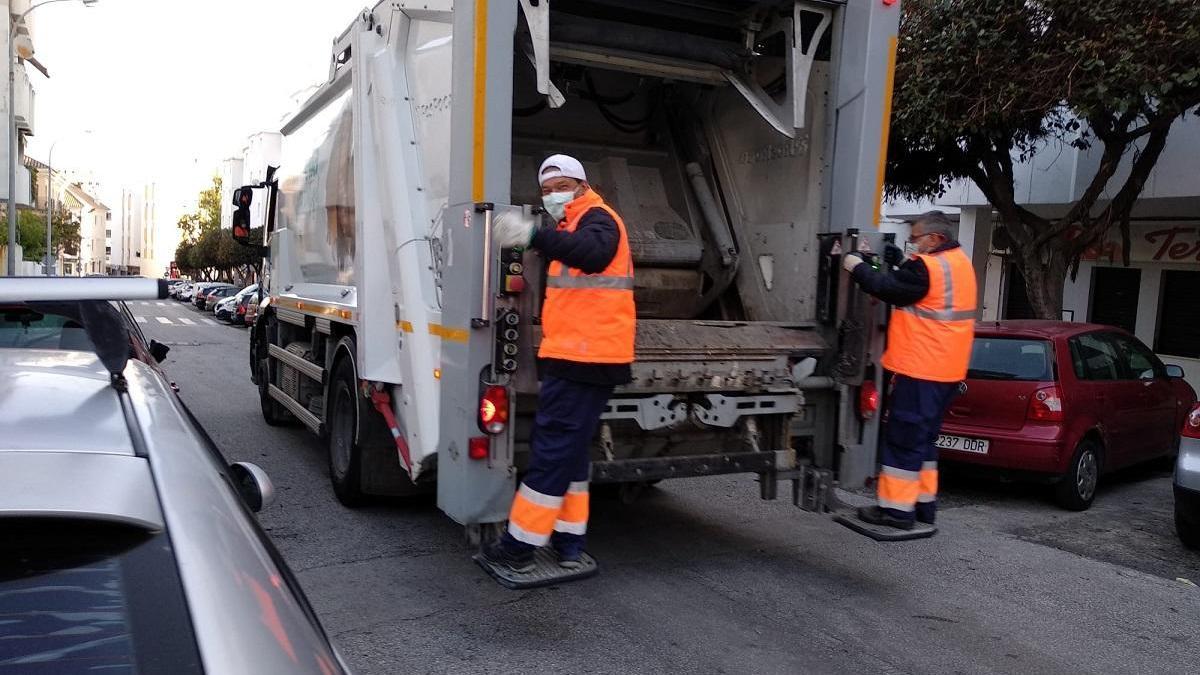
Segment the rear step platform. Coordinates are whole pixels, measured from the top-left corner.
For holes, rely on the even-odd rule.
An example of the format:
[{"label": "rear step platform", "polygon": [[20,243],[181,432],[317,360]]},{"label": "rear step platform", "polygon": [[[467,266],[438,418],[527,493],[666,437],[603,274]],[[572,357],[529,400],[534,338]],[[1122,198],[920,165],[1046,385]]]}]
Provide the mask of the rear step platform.
[{"label": "rear step platform", "polygon": [[472,558],[501,585],[514,590],[523,590],[583,579],[596,575],[599,570],[597,561],[586,553],[582,554],[583,567],[576,569],[566,569],[559,566],[556,554],[548,548],[540,548],[535,551],[535,569],[522,573],[514,572],[506,567],[493,565],[483,558],[482,554],[477,554]]},{"label": "rear step platform", "polygon": [[916,522],[912,530],[902,530],[887,526],[871,524],[861,520],[853,514],[841,514],[834,517],[835,521],[858,533],[878,541],[884,542],[907,541],[932,537],[938,531],[934,525]]}]

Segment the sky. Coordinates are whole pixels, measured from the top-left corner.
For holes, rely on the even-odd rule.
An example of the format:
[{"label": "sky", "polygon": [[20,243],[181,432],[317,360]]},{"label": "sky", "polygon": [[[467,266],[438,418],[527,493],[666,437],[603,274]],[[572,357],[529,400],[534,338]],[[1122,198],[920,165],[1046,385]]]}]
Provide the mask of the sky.
[{"label": "sky", "polygon": [[39,7],[30,16],[36,58],[50,71],[50,80],[29,67],[36,96],[34,130],[26,154],[43,162],[54,142],[53,165],[94,174],[112,200],[119,201],[121,187],[153,182],[157,186],[159,219],[169,228],[210,182],[222,159],[239,154],[248,136],[259,131],[277,131],[297,94],[326,79],[332,42],[371,0],[100,0],[93,8],[71,1]]}]

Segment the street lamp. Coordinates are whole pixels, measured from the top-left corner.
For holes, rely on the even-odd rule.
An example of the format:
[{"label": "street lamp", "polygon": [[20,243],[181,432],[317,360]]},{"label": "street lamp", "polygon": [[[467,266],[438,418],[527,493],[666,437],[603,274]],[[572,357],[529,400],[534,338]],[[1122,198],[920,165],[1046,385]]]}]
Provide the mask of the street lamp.
[{"label": "street lamp", "polygon": [[[74,0],[47,0],[31,6],[11,22],[7,41],[8,87],[9,174],[7,203],[8,227],[7,272],[9,276],[16,276],[17,216],[15,199],[18,143],[15,114],[15,44],[18,26],[23,24],[25,17],[34,10],[44,5]],[[86,6],[94,6],[100,0],[78,0]]]},{"label": "street lamp", "polygon": [[[52,161],[54,149],[63,138],[59,138],[52,143],[49,150],[47,159],[46,214],[46,239],[45,276],[53,276],[52,230],[53,187],[52,183],[53,177]],[[81,134],[91,134],[92,130],[83,130]]]}]

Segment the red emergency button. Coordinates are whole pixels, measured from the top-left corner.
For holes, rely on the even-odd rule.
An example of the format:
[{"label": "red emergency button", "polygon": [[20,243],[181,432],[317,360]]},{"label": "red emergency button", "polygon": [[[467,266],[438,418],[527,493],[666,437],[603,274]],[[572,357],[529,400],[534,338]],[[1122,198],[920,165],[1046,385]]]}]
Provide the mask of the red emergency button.
[{"label": "red emergency button", "polygon": [[521,276],[513,276],[505,275],[505,292],[514,294],[523,292],[526,287],[525,279]]}]

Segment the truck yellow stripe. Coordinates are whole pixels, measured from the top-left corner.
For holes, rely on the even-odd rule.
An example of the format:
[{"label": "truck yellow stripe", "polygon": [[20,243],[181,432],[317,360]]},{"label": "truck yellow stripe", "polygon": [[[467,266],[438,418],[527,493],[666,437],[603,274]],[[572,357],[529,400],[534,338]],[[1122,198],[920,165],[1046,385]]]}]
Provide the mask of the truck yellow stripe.
[{"label": "truck yellow stripe", "polygon": [[474,132],[473,145],[473,164],[472,197],[474,202],[484,202],[485,166],[487,67],[487,26],[488,0],[476,0],[474,20],[474,78],[473,111]]},{"label": "truck yellow stripe", "polygon": [[882,122],[882,128],[877,171],[877,185],[875,195],[872,225],[878,228],[881,218],[881,210],[885,177],[887,152],[889,138],[897,47],[897,37],[893,36],[889,39],[887,69],[883,97]]}]

